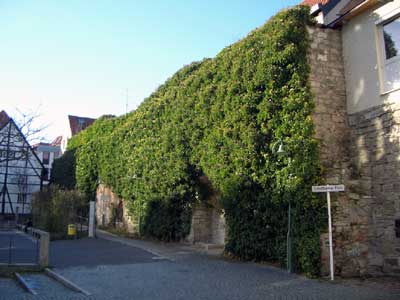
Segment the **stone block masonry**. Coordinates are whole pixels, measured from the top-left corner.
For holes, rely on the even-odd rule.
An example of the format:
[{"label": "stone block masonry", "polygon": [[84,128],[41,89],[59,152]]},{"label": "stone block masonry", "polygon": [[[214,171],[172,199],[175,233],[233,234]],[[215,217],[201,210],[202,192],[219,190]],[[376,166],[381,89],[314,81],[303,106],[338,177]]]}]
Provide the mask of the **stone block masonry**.
[{"label": "stone block masonry", "polygon": [[193,206],[192,215],[191,230],[189,236],[185,239],[189,242],[194,243],[202,243],[220,245],[225,245],[226,228],[226,224],[223,210],[218,201],[218,194],[212,187],[211,183],[206,176],[202,176],[198,180],[203,183],[203,187],[208,189],[209,193],[207,199],[202,199],[204,201],[196,200]]},{"label": "stone block masonry", "polygon": [[[193,207],[193,210],[190,234],[186,237],[185,241],[192,243],[201,243],[223,245],[225,241],[225,220],[223,211],[217,203],[215,196],[214,194],[208,201],[196,201]],[[138,233],[139,230],[137,221],[134,216],[130,213],[127,206],[127,202],[120,198],[107,186],[100,184],[96,193],[96,220],[98,225],[109,227],[115,227],[123,229],[131,233]],[[115,223],[113,220],[116,208],[122,206],[122,215],[119,221]]]},{"label": "stone block masonry", "polygon": [[400,237],[396,237],[396,220],[400,220],[400,101],[396,103],[389,103],[378,106],[350,115],[349,120],[351,128],[351,139],[350,150],[353,160],[354,176],[358,177],[360,182],[363,186],[361,196],[359,200],[359,209],[366,212],[366,221],[368,225],[364,230],[368,241],[368,263],[367,268],[368,274],[374,275],[387,274],[400,274]]},{"label": "stone block masonry", "polygon": [[199,201],[194,204],[192,217],[191,230],[189,236],[185,239],[189,242],[194,243],[198,242],[203,243],[220,245],[224,245],[225,241],[225,220],[223,212],[220,208],[216,207],[209,203]]},{"label": "stone block masonry", "polygon": [[[138,232],[138,225],[136,221],[130,213],[126,202],[113,193],[111,189],[104,185],[100,184],[97,189],[96,194],[96,220],[98,225],[105,226],[114,226],[125,230],[128,232],[133,233]],[[121,216],[119,218],[115,223],[113,219],[117,209],[121,212]]]},{"label": "stone block masonry", "polygon": [[[352,165],[349,150],[351,131],[348,123],[346,105],[346,92],[341,40],[341,32],[336,30],[313,27],[309,27],[310,43],[310,48],[308,57],[311,70],[309,82],[315,101],[315,110],[313,116],[315,127],[315,136],[320,142],[320,159],[323,171],[323,178],[321,184],[345,184],[346,192],[332,194],[334,255],[335,274],[345,276],[357,276],[366,275],[368,242],[367,235],[367,212],[359,207],[359,203],[362,196],[358,188],[361,182],[352,180]],[[327,244],[325,240],[326,233],[321,236],[322,255],[321,260],[323,264],[322,272],[328,274],[329,251],[325,249]],[[321,193],[319,201],[326,201],[325,196]]]},{"label": "stone block masonry", "polygon": [[[348,276],[363,276],[367,275],[400,274],[400,238],[396,237],[395,225],[400,216],[400,104],[390,103],[349,115],[346,108],[346,91],[341,43],[341,31],[310,26],[309,31],[311,45],[308,57],[311,69],[310,84],[315,100],[315,110],[313,116],[315,127],[315,137],[320,141],[320,159],[323,170],[323,182],[329,184],[345,184],[346,192],[333,195],[333,216],[335,271],[337,275]],[[327,249],[322,249],[323,272],[327,272]],[[322,247],[326,247],[324,235],[322,235],[321,242]],[[326,201],[322,196],[320,201]]]}]

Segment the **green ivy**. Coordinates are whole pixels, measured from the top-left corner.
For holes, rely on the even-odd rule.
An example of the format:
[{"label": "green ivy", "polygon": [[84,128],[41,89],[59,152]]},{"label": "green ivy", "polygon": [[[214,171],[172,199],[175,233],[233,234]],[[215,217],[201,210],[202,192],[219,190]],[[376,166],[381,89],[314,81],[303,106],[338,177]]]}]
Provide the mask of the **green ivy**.
[{"label": "green ivy", "polygon": [[76,179],[75,175],[76,169],[76,162],[75,149],[66,151],[60,159],[56,159],[53,163],[52,168],[51,177],[50,179],[52,183],[56,183],[62,189],[66,189],[70,190],[75,188],[76,184]]},{"label": "green ivy", "polygon": [[[324,226],[324,204],[316,200],[311,191],[312,184],[317,182],[320,172],[318,148],[312,120],[313,100],[308,82],[309,70],[307,55],[309,44],[307,25],[311,22],[308,8],[300,6],[281,12],[243,39],[220,52],[214,59],[208,59],[185,66],[169,79],[139,106],[137,110],[119,118],[101,119],[70,141],[68,149],[76,151],[76,172],[77,188],[92,196],[99,180],[112,188],[114,192],[128,201],[131,212],[140,220],[142,234],[165,240],[179,240],[189,232],[191,207],[201,189],[198,178],[205,175],[220,196],[226,215],[228,230],[226,250],[243,259],[276,260],[286,264],[286,233],[288,204],[290,199],[293,209],[293,255],[297,271],[316,275],[319,271],[319,235]],[[279,140],[286,146],[287,157],[280,157],[272,150]]]}]

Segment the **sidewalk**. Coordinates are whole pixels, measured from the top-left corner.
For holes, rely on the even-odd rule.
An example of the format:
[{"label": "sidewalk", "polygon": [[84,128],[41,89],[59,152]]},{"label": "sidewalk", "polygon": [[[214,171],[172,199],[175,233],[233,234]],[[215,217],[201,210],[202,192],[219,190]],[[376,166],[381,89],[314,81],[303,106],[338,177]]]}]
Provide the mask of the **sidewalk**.
[{"label": "sidewalk", "polygon": [[183,256],[194,254],[214,255],[211,253],[207,253],[201,245],[197,245],[171,242],[167,243],[145,240],[134,239],[122,237],[108,232],[100,229],[96,229],[96,233],[97,237],[108,240],[121,243],[125,245],[138,248],[148,252],[152,254],[160,259],[166,259],[172,261],[176,260]]},{"label": "sidewalk", "polygon": [[[385,291],[390,291],[400,293],[400,277],[391,277],[387,276],[383,277],[359,278],[338,278],[334,283],[337,284],[355,287],[367,287],[371,289]],[[400,294],[398,298],[400,299]]]}]

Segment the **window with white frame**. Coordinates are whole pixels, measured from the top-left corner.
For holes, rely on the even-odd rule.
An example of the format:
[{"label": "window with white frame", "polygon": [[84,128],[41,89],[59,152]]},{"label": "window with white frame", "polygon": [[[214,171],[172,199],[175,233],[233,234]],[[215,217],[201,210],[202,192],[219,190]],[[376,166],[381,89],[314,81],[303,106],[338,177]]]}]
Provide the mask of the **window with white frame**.
[{"label": "window with white frame", "polygon": [[392,58],[397,57],[400,55],[400,17],[399,17],[383,25],[383,32],[385,51],[385,57],[388,61]]},{"label": "window with white frame", "polygon": [[396,16],[388,21],[386,21],[380,24],[381,28],[382,54],[382,92],[384,93],[399,89],[400,89],[400,16]]}]

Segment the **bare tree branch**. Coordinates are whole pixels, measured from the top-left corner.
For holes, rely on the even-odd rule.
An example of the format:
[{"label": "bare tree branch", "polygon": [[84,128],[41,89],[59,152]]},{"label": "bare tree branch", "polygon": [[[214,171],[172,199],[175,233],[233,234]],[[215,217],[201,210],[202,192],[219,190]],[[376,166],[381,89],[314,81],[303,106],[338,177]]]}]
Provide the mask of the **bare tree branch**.
[{"label": "bare tree branch", "polygon": [[31,110],[27,112],[23,112],[18,109],[16,109],[19,115],[13,119],[20,130],[25,137],[25,140],[17,130],[5,129],[0,132],[0,163],[29,159],[31,152],[28,150],[29,144],[38,143],[44,140],[42,133],[49,125],[45,125],[37,126],[37,120],[41,115],[39,112],[40,106],[35,110]]},{"label": "bare tree branch", "polygon": [[41,115],[40,110],[40,106],[35,110],[31,110],[27,112],[23,112],[16,108],[16,110],[20,115],[14,120],[30,144],[34,143],[38,143],[44,141],[44,138],[42,134],[44,130],[50,126],[48,124],[44,124],[38,125],[37,122]]}]

